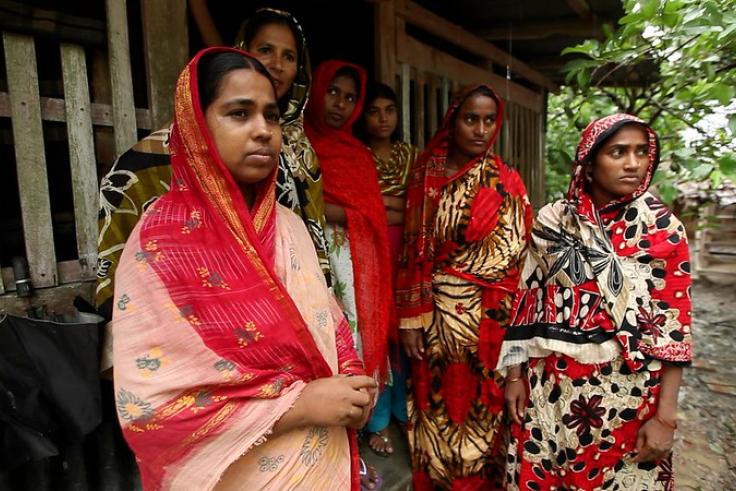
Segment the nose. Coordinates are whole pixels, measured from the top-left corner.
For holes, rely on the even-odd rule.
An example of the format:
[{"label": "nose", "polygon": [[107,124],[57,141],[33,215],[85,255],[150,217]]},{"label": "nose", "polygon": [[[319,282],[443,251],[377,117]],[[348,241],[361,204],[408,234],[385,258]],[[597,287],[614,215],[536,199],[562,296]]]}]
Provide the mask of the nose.
[{"label": "nose", "polygon": [[637,171],[642,164],[642,160],[645,159],[639,155],[635,151],[629,153],[627,158],[625,160],[624,165],[626,170]]},{"label": "nose", "polygon": [[335,100],[335,106],[340,109],[344,109],[345,105],[345,101],[342,97],[338,96]]},{"label": "nose", "polygon": [[482,121],[480,121],[475,127],[475,133],[477,136],[481,136],[485,135],[488,131],[488,125]]},{"label": "nose", "polygon": [[254,131],[254,138],[258,140],[267,142],[271,140],[273,136],[273,132],[265,118],[261,116],[254,122],[255,126]]},{"label": "nose", "polygon": [[274,54],[273,54],[270,61],[271,61],[270,65],[275,71],[280,72],[283,70],[281,57],[276,53]]},{"label": "nose", "polygon": [[379,121],[382,123],[386,123],[388,119],[386,112],[382,111],[380,111],[379,114]]}]

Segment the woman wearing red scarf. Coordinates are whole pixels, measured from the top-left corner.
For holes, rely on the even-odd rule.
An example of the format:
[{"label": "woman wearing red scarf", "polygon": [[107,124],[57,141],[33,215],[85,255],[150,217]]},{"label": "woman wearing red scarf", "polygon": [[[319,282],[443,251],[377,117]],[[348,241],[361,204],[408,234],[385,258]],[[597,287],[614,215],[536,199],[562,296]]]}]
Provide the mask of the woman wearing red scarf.
[{"label": "woman wearing red scarf", "polygon": [[518,277],[517,264],[526,243],[531,217],[531,210],[520,175],[493,153],[492,146],[500,130],[503,111],[502,102],[487,85],[469,88],[458,94],[447,113],[441,130],[433,138],[411,173],[405,218],[405,255],[397,280],[397,305],[402,343],[408,355],[413,358],[409,402],[409,433],[415,489],[504,489],[505,435],[503,425],[503,392],[494,371]]},{"label": "woman wearing red scarf", "polygon": [[339,60],[330,60],[322,63],[314,72],[310,101],[306,111],[305,131],[317,154],[323,173],[325,212],[328,224],[327,231],[335,295],[340,299],[353,330],[356,346],[362,357],[367,372],[381,382],[387,371],[389,322],[393,312],[392,283],[386,217],[375,166],[371,153],[352,133],[352,126],[361,113],[365,97],[366,75],[362,67]]},{"label": "woman wearing red scarf", "polygon": [[290,486],[339,490],[359,488],[357,451],[354,430],[366,422],[375,381],[365,375],[353,346],[348,326],[328,288],[307,229],[299,217],[276,202],[275,177],[282,139],[274,85],[265,68],[254,58],[237,49],[211,48],[198,53],[180,75],[175,96],[175,118],[170,143],[173,176],[170,190],[147,209],[127,241],[116,277],[113,354],[117,412],[126,440],[136,455],[145,490],[172,489],[284,489]]},{"label": "woman wearing red scarf", "polygon": [[506,396],[514,422],[508,458],[509,490],[580,489],[674,490],[671,456],[682,367],[690,363],[692,354],[689,250],[683,225],[659,200],[647,191],[659,161],[659,142],[652,128],[633,115],[617,114],[592,122],[583,133],[577,152],[567,197],[541,208],[535,221],[511,323],[504,341],[498,367],[507,371]]}]

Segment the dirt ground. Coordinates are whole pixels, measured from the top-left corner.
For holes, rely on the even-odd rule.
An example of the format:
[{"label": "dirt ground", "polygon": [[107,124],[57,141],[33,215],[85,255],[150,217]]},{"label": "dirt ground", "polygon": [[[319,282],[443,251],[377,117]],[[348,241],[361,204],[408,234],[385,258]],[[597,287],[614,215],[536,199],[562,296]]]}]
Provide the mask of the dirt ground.
[{"label": "dirt ground", "polygon": [[685,371],[685,380],[679,397],[679,428],[675,459],[677,490],[721,491],[736,490],[736,348],[736,277],[731,281],[716,284],[701,280],[696,282],[693,289],[694,316],[693,329],[695,344],[695,359],[692,368]]}]

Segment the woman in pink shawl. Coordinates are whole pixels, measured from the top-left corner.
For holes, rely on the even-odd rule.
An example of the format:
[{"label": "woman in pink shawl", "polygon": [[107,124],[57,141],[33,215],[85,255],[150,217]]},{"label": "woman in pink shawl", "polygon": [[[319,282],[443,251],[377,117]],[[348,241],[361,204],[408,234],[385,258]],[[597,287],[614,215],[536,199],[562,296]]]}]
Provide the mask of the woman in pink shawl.
[{"label": "woman in pink shawl", "polygon": [[355,489],[359,487],[354,428],[360,428],[367,419],[375,383],[364,374],[344,318],[327,288],[312,241],[301,219],[275,201],[274,183],[281,140],[278,109],[273,84],[262,64],[243,51],[227,48],[211,48],[196,55],[179,77],[175,100],[175,122],[171,137],[173,175],[171,190],[151,206],[128,239],[116,278],[113,346],[117,410],[126,440],[135,453],[145,489]]}]

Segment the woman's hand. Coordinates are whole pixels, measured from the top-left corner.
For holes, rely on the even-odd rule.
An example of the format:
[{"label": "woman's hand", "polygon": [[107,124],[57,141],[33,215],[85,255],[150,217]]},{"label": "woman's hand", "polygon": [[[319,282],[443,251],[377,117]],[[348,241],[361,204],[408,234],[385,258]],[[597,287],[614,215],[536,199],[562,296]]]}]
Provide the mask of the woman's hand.
[{"label": "woman's hand", "polygon": [[419,328],[420,329],[399,329],[401,343],[407,356],[412,359],[421,360],[424,353],[424,334],[423,329]]},{"label": "woman's hand", "polygon": [[318,379],[308,383],[297,402],[301,401],[300,408],[306,418],[306,425],[323,426],[347,426],[353,428],[358,428],[362,427],[370,414],[373,398],[377,385],[373,378],[362,375],[356,376],[339,375]]},{"label": "woman's hand", "polygon": [[674,423],[670,426],[660,421],[657,417],[653,417],[643,424],[639,431],[636,446],[637,455],[632,461],[638,463],[656,461],[667,457],[672,450],[674,442]]},{"label": "woman's hand", "polygon": [[508,413],[514,423],[521,425],[523,421],[525,413],[527,396],[525,380],[522,376],[522,371],[520,366],[510,367],[506,378],[504,394]]}]

